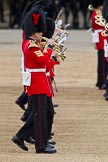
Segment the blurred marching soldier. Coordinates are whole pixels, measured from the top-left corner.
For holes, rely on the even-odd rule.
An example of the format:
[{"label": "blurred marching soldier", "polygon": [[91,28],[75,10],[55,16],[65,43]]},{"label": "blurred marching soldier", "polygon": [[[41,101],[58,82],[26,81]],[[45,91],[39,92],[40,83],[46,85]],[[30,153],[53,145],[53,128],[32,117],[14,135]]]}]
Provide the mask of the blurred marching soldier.
[{"label": "blurred marching soldier", "polygon": [[78,29],[79,28],[78,13],[78,1],[74,0],[70,1],[72,0],[62,0],[60,1],[61,5],[61,8],[63,5],[65,17],[65,24],[68,24],[68,19],[70,14],[70,10],[73,16],[72,24],[71,25],[73,26],[70,26],[74,29]]},{"label": "blurred marching soldier", "polygon": [[[90,12],[89,15],[88,15],[88,6],[90,2],[90,0],[86,0],[86,1],[85,0],[78,0],[79,3],[79,8],[81,12],[84,20],[83,20],[83,28],[86,29],[88,28],[88,23],[90,19]],[[88,16],[88,17],[87,17]]]},{"label": "blurred marching soldier", "polygon": [[9,8],[9,26],[10,28],[14,28],[15,26],[16,24],[19,29],[20,25],[20,7],[19,0],[8,0]]},{"label": "blurred marching soldier", "polygon": [[103,18],[107,21],[105,22],[108,22],[108,0],[103,0],[103,7],[102,14]]},{"label": "blurred marching soldier", "polygon": [[[103,7],[102,14],[103,18],[105,21],[105,29],[103,33],[104,33],[105,40],[104,41],[104,53],[107,63],[107,68],[108,66],[108,0],[103,0]],[[105,100],[107,100],[108,102],[108,79],[107,77],[106,83],[106,87],[105,91],[106,91],[104,94]],[[107,72],[108,74],[108,71]]]},{"label": "blurred marching soldier", "polygon": [[4,4],[3,0],[0,0],[0,21],[3,22],[4,22],[4,5],[2,4]]},{"label": "blurred marching soldier", "polygon": [[46,24],[45,19],[45,13],[40,9],[36,10],[34,7],[26,16],[24,20],[23,27],[24,34],[26,39],[23,41],[22,46],[23,51],[24,55],[24,61],[25,71],[23,80],[24,82],[26,93],[28,94],[28,98],[29,102],[28,103],[30,106],[32,111],[31,114],[28,120],[33,118],[30,118],[31,116],[33,117],[34,115],[34,129],[31,130],[31,126],[32,122],[31,123],[26,121],[26,122],[22,128],[17,132],[15,136],[13,136],[12,141],[18,145],[21,148],[26,151],[29,149],[25,146],[24,142],[34,131],[36,153],[55,153],[56,149],[48,144],[48,133],[47,112],[47,96],[49,93],[49,89],[47,79],[47,77],[45,73],[46,69],[45,67],[48,63],[50,60],[54,62],[55,61],[55,57],[51,59],[52,50],[49,47],[45,52],[42,50],[42,46],[40,40],[43,32],[45,32]]},{"label": "blurred marching soldier", "polygon": [[16,25],[19,29],[21,24],[21,19],[22,13],[25,7],[29,0],[15,0],[17,1],[12,0],[8,0],[9,10],[9,26],[10,28],[14,28]]},{"label": "blurred marching soldier", "polygon": [[[52,127],[54,115],[54,108],[52,100],[52,98],[54,95],[52,85],[51,79],[52,75],[53,71],[52,73],[52,69],[56,63],[57,64],[59,63],[55,60],[56,61],[51,60],[53,61],[50,60],[46,66],[46,70],[47,70],[46,74],[49,87],[50,91],[47,95],[47,109],[48,125],[48,139],[50,139],[52,134],[51,129],[52,131]],[[51,38],[53,34],[55,28],[55,24],[54,20],[50,18],[46,18],[46,23],[47,27],[46,31],[43,36],[47,38]],[[31,108],[28,103],[28,106],[23,115],[21,118],[22,121],[27,121],[28,117],[29,118],[31,112]],[[24,103],[25,102],[25,98],[28,98],[25,95],[27,95],[26,93],[24,94],[24,91],[23,94],[22,94],[20,99],[20,97],[16,100],[20,100],[21,103]],[[31,136],[33,137],[32,134]]]},{"label": "blurred marching soldier", "polygon": [[[46,70],[47,70],[46,74],[49,87],[50,91],[47,95],[47,111],[48,127],[48,139],[50,139],[52,135],[55,135],[50,131],[52,131],[52,127],[54,115],[54,108],[52,100],[52,98],[54,95],[51,81],[52,73],[51,71],[54,66],[57,62],[52,60],[53,61],[49,60],[51,61],[46,65]],[[46,18],[46,23],[47,27],[46,31],[43,36],[48,37],[46,38],[51,38],[53,34],[55,27],[55,21],[54,23],[53,19],[49,18]],[[23,115],[21,118],[21,120],[26,122],[30,116],[32,110],[29,104],[28,105],[28,106]],[[26,100],[24,99],[26,98],[29,96],[24,92],[23,93],[17,100],[20,100],[20,103],[23,105]],[[32,137],[34,140],[34,133],[30,135],[32,136],[25,141],[28,141],[29,139],[29,143],[32,143]],[[33,129],[34,125],[32,120],[33,120],[34,120],[32,115],[32,119],[30,122],[32,121],[32,126],[31,126]],[[55,143],[54,141],[50,141],[51,144],[52,142]],[[20,105],[19,105],[20,107],[22,106]],[[51,77],[50,75],[51,72]],[[27,95],[27,97],[25,96]]]},{"label": "blurred marching soldier", "polygon": [[71,28],[76,29],[80,28],[79,27],[79,22],[80,24],[79,17],[79,12],[81,11],[83,18],[84,22],[83,20],[83,28],[88,28],[87,23],[88,23],[87,18],[88,14],[88,10],[87,8],[90,0],[85,0],[87,1],[83,0],[76,0],[78,1],[74,0],[59,0],[59,5],[61,9],[63,7],[64,8],[65,24],[68,24],[68,19],[70,15],[70,11],[72,13],[72,17]]},{"label": "blurred marching soldier", "polygon": [[107,65],[106,60],[104,56],[104,35],[103,37],[101,33],[104,29],[104,26],[100,25],[102,24],[99,24],[97,19],[99,18],[97,17],[102,15],[102,10],[103,0],[92,0],[92,4],[91,2],[93,10],[91,17],[92,25],[93,34],[92,32],[93,39],[93,43],[95,43],[95,47],[97,50],[97,81],[96,85],[99,89],[103,89],[103,87],[105,83],[107,76]]}]

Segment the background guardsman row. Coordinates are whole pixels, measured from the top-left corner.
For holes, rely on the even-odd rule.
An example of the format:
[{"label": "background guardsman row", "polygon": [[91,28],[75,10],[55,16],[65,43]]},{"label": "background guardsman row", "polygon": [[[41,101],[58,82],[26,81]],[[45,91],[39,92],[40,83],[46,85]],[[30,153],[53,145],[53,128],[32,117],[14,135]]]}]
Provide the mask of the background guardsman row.
[{"label": "background guardsman row", "polygon": [[[103,9],[101,21],[104,22],[105,29],[102,34],[104,35],[105,39],[104,44],[104,48],[105,56],[107,63],[107,67],[108,65],[108,1],[106,0],[104,0],[103,3]],[[103,96],[104,96],[106,101],[108,101],[108,79],[107,77],[105,92]]]},{"label": "background guardsman row", "polygon": [[106,60],[104,56],[104,41],[105,37],[101,34],[104,29],[105,29],[104,25],[101,25],[98,20],[101,15],[102,17],[102,12],[103,0],[95,1],[97,0],[92,0],[91,2],[91,6],[89,7],[93,10],[92,13],[91,17],[92,27],[92,34],[93,42],[95,45],[96,50],[97,48],[97,79],[96,86],[100,89],[104,89],[105,84],[107,79],[107,64]]},{"label": "background guardsman row", "polygon": [[4,4],[3,0],[0,0],[0,22],[4,22]]},{"label": "background guardsman row", "polygon": [[[52,0],[54,5],[56,5],[56,8],[59,10],[64,9],[64,16],[63,16],[65,20],[64,24],[70,23],[70,29],[84,29],[88,28],[90,24],[89,25],[90,17],[90,13],[88,9],[87,10],[88,5],[90,2],[90,0],[71,0]],[[4,19],[7,26],[7,28],[12,28],[10,29],[16,28],[20,28],[21,23],[21,19],[23,11],[25,7],[25,6],[34,1],[34,2],[37,0],[15,0],[17,1],[11,0],[0,0],[0,2],[4,3],[3,5],[1,4],[0,6],[1,20]],[[80,17],[82,17],[82,21],[81,22]],[[50,0],[49,1],[50,3]]]},{"label": "background guardsman row", "polygon": [[[102,52],[102,54],[97,56],[99,61],[98,64],[99,69],[102,69],[102,71],[98,71],[98,72],[98,77],[100,74],[99,80],[97,80],[97,82],[96,86],[98,86],[99,88],[104,90],[105,88],[105,93],[102,95],[104,96],[106,101],[108,101],[108,1],[106,0],[102,0],[98,1],[94,0],[94,2],[93,0],[90,6],[89,4],[89,10],[90,8],[93,12],[92,13],[92,25],[93,31],[92,35],[93,37],[93,41],[96,45],[96,47],[98,50],[98,54]],[[102,80],[104,80],[104,84],[100,87],[100,84],[97,83],[102,83]],[[103,72],[101,73],[99,73],[99,72]],[[99,66],[100,64],[100,68]],[[102,68],[101,66],[102,64]],[[99,32],[96,32],[97,31]],[[101,47],[103,48],[100,48]]]}]

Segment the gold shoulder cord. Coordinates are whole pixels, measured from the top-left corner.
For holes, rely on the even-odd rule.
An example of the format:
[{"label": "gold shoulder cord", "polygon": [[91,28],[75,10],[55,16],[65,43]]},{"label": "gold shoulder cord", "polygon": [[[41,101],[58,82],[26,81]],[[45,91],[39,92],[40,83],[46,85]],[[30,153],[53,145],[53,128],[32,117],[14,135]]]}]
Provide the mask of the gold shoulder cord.
[{"label": "gold shoulder cord", "polygon": [[30,44],[29,44],[28,48],[35,47],[39,47],[35,42],[34,40],[29,40]]}]

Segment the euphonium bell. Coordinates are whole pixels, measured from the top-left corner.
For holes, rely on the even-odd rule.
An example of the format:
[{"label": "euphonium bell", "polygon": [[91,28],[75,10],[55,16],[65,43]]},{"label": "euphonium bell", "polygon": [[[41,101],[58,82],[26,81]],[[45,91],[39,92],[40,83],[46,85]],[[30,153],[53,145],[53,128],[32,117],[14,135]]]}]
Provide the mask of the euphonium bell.
[{"label": "euphonium bell", "polygon": [[66,56],[64,52],[68,49],[66,48],[57,54],[59,55],[57,56],[60,62],[60,58],[63,62],[66,58]]},{"label": "euphonium bell", "polygon": [[60,62],[61,60],[64,61],[66,57],[66,55],[61,52],[59,52],[59,54],[58,52],[56,56],[57,60],[58,61]]}]

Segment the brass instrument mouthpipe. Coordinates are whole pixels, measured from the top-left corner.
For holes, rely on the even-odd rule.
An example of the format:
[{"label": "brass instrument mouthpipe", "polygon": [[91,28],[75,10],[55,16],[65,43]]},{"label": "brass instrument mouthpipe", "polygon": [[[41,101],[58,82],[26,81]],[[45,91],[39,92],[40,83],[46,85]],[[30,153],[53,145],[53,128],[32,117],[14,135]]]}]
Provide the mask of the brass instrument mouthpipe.
[{"label": "brass instrument mouthpipe", "polygon": [[[49,40],[49,39],[45,37],[41,37],[41,41],[42,39],[45,40],[47,43]],[[54,42],[51,44],[57,47],[59,47],[59,45],[55,42]]]}]

